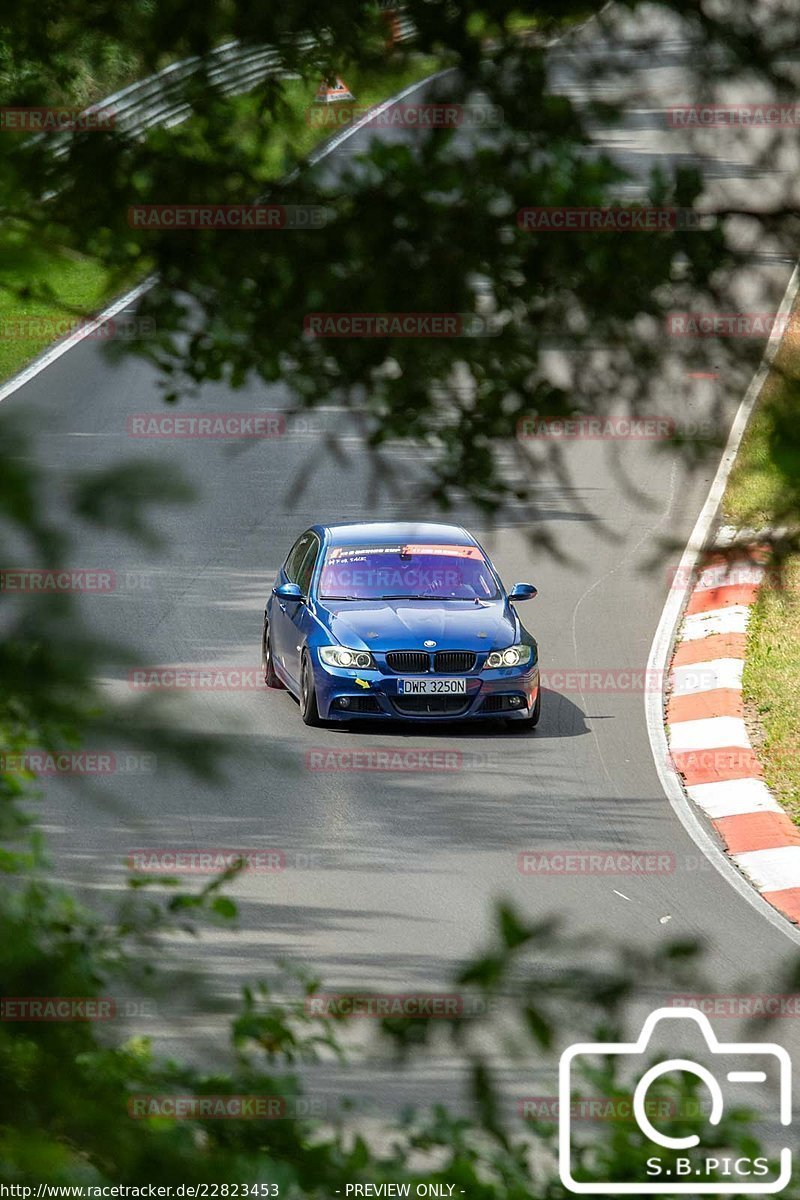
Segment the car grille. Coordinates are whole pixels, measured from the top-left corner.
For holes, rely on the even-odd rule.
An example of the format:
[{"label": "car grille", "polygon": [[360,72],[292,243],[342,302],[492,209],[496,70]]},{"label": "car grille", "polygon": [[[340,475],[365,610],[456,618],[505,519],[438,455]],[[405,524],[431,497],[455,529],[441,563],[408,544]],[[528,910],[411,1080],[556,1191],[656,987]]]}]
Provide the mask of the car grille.
[{"label": "car grille", "polygon": [[350,711],[365,713],[381,713],[382,710],[378,701],[374,696],[358,696],[351,698]]},{"label": "car grille", "polygon": [[465,673],[474,669],[477,657],[475,653],[464,651],[440,651],[431,656],[423,651],[391,651],[386,654],[386,663],[392,671],[400,673],[426,673],[432,670],[437,673]]},{"label": "car grille", "polygon": [[464,673],[473,670],[476,660],[476,654],[471,652],[457,651],[439,651],[434,656],[434,670],[441,673],[456,672]]},{"label": "car grille", "polygon": [[395,672],[424,673],[430,670],[430,656],[422,651],[395,651],[386,653],[386,660],[390,669]]},{"label": "car grille", "polygon": [[506,697],[502,695],[488,695],[480,708],[482,712],[497,712],[504,710]]},{"label": "car grille", "polygon": [[470,703],[471,697],[467,696],[448,696],[418,695],[414,696],[395,697],[392,701],[397,712],[403,715],[456,715],[464,712]]}]

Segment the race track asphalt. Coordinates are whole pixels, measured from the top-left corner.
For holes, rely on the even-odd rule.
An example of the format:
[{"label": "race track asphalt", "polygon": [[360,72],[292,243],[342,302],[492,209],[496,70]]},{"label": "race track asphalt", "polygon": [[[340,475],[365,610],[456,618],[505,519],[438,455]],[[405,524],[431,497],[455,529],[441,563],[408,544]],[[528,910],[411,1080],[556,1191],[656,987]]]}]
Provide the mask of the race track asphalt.
[{"label": "race track asphalt", "polygon": [[[571,480],[536,477],[533,508],[512,507],[488,530],[468,510],[455,514],[484,540],[506,584],[531,579],[540,596],[521,610],[555,684],[545,692],[541,726],[522,737],[499,726],[307,730],[286,693],[243,690],[181,696],[173,719],[203,736],[229,730],[235,747],[222,790],[197,783],[166,764],[81,785],[48,781],[40,811],[61,876],[95,899],[122,886],[125,854],[136,847],[277,847],[286,855],[286,871],[240,876],[229,889],[241,906],[240,928],[209,933],[196,945],[174,944],[209,974],[209,991],[231,998],[244,980],[269,973],[279,956],[317,971],[328,989],[382,992],[447,991],[453,970],[487,942],[493,901],[506,897],[531,919],[558,912],[567,932],[617,939],[629,947],[654,948],[674,937],[700,937],[708,945],[706,972],[717,992],[741,990],[743,975],[763,993],[779,989],[779,973],[795,946],[709,864],[664,799],[651,752],[641,687],[593,690],[570,671],[643,671],[676,564],[717,469],[714,454],[693,468],[665,447],[631,439],[623,444],[580,440],[564,447]],[[137,442],[126,435],[126,417],[159,409],[160,395],[152,369],[133,359],[112,367],[96,341],[83,341],[3,402],[2,413],[36,430],[35,457],[48,470],[50,503],[57,508],[63,479],[76,470],[103,469],[138,454],[189,477],[199,493],[194,506],[165,510],[155,521],[170,543],[164,555],[149,555],[114,538],[82,529],[71,561],[117,572],[118,591],[81,600],[97,630],[128,642],[146,663],[257,666],[264,597],[293,538],[310,522],[416,516],[413,481],[426,466],[416,447],[398,442],[392,453],[405,485],[400,495],[369,494],[370,463],[351,417],[335,408],[290,419],[287,435],[275,440]],[[657,161],[669,164],[688,153],[681,134],[641,115],[684,99],[679,89],[692,48],[674,30],[658,50],[630,55],[636,96],[621,129],[597,135],[640,179]],[[715,380],[692,378],[677,345],[651,384],[651,410],[700,421],[718,404],[729,424],[749,380],[746,371]],[[389,1109],[399,1100],[456,1100],[459,1068],[435,1053],[413,1074],[396,1078],[375,1064],[350,1073],[347,1086],[370,1091]],[[657,852],[669,865],[648,875],[521,874],[520,851]],[[310,770],[309,750],[366,748],[449,752],[451,770]],[[204,1058],[222,1053],[219,1019],[166,1004],[145,1027],[162,1046]],[[761,311],[778,307],[793,266],[784,256],[765,254],[745,266],[736,287]],[[206,412],[285,408],[284,390],[251,384],[236,394],[209,383],[191,409]],[[712,187],[747,191],[754,186],[747,154],[717,137],[703,151]],[[552,50],[554,81],[578,96],[585,86],[576,67],[598,47],[588,35]],[[533,550],[527,536],[534,521],[558,538],[565,561]],[[324,433],[333,430],[344,440],[346,463],[320,451]],[[309,455],[320,456],[308,486],[298,496],[296,478]],[[356,152],[368,134],[361,131],[336,150],[330,165]],[[106,686],[124,696],[126,680],[108,680]],[[510,1070],[509,1089],[526,1086]]]}]

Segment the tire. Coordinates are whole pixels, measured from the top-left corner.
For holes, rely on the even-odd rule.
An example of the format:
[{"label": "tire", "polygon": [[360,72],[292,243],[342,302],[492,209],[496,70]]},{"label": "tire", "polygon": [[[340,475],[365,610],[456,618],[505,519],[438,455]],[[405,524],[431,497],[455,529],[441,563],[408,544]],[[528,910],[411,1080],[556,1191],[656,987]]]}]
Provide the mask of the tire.
[{"label": "tire", "polygon": [[316,691],[311,663],[308,653],[304,651],[302,656],[300,707],[302,719],[307,726],[318,727],[322,725],[318,709]]},{"label": "tire", "polygon": [[540,686],[531,716],[523,720],[511,720],[507,721],[507,727],[518,732],[529,731],[535,729],[539,722],[541,714],[542,700],[541,686]]},{"label": "tire", "polygon": [[275,671],[270,642],[268,623],[265,619],[262,637],[262,644],[261,663],[264,682],[267,687],[275,689],[284,689],[283,684]]}]

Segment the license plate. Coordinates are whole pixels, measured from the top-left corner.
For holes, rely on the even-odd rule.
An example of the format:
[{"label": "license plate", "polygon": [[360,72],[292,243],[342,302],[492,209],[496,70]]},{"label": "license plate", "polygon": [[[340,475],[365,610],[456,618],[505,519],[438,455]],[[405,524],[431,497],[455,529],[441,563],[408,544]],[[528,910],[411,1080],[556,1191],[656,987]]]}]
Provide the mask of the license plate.
[{"label": "license plate", "polygon": [[398,684],[398,690],[400,694],[411,695],[442,695],[467,694],[466,679],[399,679]]}]

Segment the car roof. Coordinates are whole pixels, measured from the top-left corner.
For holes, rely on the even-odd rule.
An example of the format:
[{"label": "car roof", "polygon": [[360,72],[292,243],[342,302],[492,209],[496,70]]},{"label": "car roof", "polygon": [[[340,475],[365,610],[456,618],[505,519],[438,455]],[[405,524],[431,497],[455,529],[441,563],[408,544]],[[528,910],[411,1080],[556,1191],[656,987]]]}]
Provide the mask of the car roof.
[{"label": "car roof", "polygon": [[362,545],[388,543],[448,544],[469,545],[477,544],[475,538],[461,526],[427,522],[368,522],[331,525],[326,528],[327,542],[333,546]]}]

